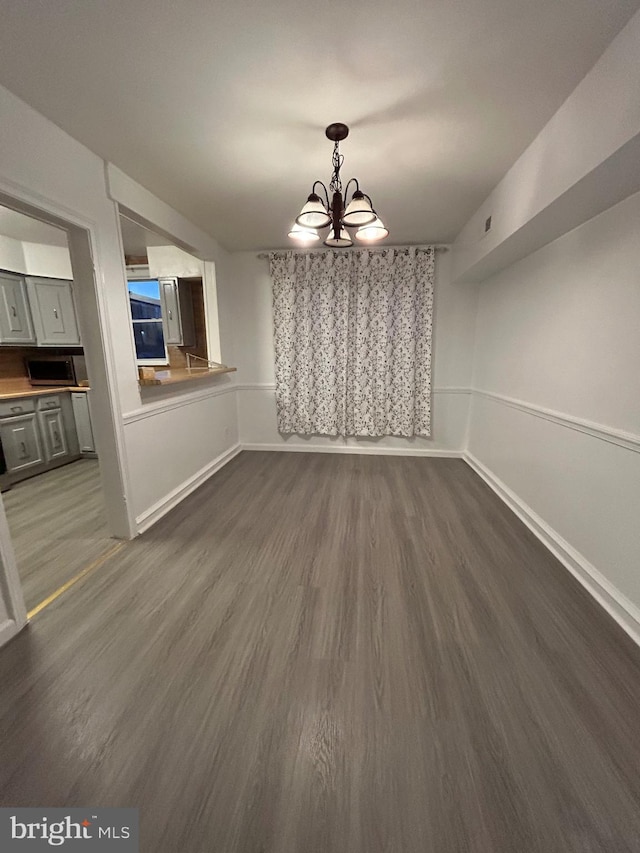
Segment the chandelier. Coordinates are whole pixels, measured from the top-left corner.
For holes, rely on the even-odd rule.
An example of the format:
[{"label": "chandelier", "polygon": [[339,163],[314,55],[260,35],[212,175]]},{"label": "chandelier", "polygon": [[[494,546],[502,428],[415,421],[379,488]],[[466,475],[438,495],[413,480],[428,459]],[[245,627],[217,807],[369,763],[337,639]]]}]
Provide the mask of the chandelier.
[{"label": "chandelier", "polygon": [[[353,242],[349,229],[356,229],[355,238],[367,242],[373,242],[385,238],[389,233],[375,211],[370,197],[360,189],[357,179],[352,178],[348,181],[343,197],[343,191],[340,172],[344,159],[339,150],[339,143],[347,137],[349,132],[348,126],[342,123],[332,123],[327,127],[325,132],[328,139],[334,142],[332,159],[333,171],[328,191],[323,181],[315,181],[312,187],[312,191],[296,220],[288,236],[303,244],[310,244],[320,239],[319,231],[330,228],[323,245],[340,248],[351,246]],[[315,191],[318,186],[323,189],[324,199]],[[354,184],[351,199],[347,201],[350,188]]]}]

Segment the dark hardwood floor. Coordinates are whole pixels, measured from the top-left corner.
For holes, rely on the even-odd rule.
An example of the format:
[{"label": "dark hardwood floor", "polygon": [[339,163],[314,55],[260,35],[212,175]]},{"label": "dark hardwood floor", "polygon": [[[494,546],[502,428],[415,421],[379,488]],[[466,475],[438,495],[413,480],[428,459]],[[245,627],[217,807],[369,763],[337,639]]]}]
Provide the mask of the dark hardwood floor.
[{"label": "dark hardwood floor", "polygon": [[2,496],[14,548],[27,609],[33,608],[88,565],[112,548],[116,540],[110,538],[97,459],[81,459],[19,483]]},{"label": "dark hardwood floor", "polygon": [[143,853],[547,853],[640,851],[640,651],[462,460],[244,452],[156,526],[55,602],[0,653],[0,800],[3,805],[139,806]]}]

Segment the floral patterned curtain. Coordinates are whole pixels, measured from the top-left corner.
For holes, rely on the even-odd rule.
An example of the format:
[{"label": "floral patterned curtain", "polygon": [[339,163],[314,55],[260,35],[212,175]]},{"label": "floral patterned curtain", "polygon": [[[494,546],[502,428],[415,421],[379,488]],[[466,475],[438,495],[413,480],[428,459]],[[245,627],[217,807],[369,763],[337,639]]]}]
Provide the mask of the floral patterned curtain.
[{"label": "floral patterned curtain", "polygon": [[434,264],[434,248],[274,253],[270,256],[273,294],[277,418],[279,432],[352,436],[430,436],[431,359]]}]

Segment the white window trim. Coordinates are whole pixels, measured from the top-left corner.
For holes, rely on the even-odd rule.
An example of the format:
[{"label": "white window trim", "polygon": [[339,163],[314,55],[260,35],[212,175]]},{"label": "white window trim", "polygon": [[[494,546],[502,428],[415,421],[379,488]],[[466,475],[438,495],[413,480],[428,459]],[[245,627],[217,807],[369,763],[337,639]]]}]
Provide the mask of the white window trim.
[{"label": "white window trim", "polygon": [[[133,331],[135,323],[154,323],[161,322],[162,326],[164,351],[165,356],[164,359],[152,359],[138,358],[136,353],[136,366],[166,366],[169,362],[169,358],[166,340],[166,334],[165,319],[161,312],[160,318],[148,318],[135,320],[131,314],[131,306],[129,300],[129,309],[131,325]],[[151,277],[143,277],[137,276],[134,278],[128,278],[127,285],[131,281],[157,281],[160,288],[160,279]],[[130,298],[131,294],[127,286],[128,295]],[[134,336],[134,348],[135,346],[135,334]]]}]

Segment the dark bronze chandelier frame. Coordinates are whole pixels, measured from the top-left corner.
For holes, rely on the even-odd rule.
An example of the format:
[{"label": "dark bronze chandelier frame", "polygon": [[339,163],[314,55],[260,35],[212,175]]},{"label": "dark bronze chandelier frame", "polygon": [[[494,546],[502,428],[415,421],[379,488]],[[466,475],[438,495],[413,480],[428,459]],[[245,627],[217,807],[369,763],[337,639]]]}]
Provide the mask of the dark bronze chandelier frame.
[{"label": "dark bronze chandelier frame", "polygon": [[[347,183],[344,195],[340,173],[345,158],[339,151],[339,143],[349,135],[349,127],[342,123],[332,123],[325,130],[326,137],[334,143],[332,158],[333,171],[329,188],[320,180],[314,181],[311,193],[308,197],[307,202],[319,203],[323,206],[327,221],[310,226],[304,222],[304,210],[295,220],[300,227],[315,230],[320,230],[330,226],[330,231],[325,242],[332,246],[351,245],[351,237],[347,244],[341,236],[343,228],[359,228],[370,224],[377,220],[377,215],[370,197],[362,191],[356,178],[351,178]],[[345,219],[345,211],[351,202],[366,199],[367,203],[360,212],[356,211],[359,221],[349,222],[349,213]],[[351,199],[347,199],[351,184],[355,185]],[[321,187],[324,195],[323,200],[315,187]]]}]

